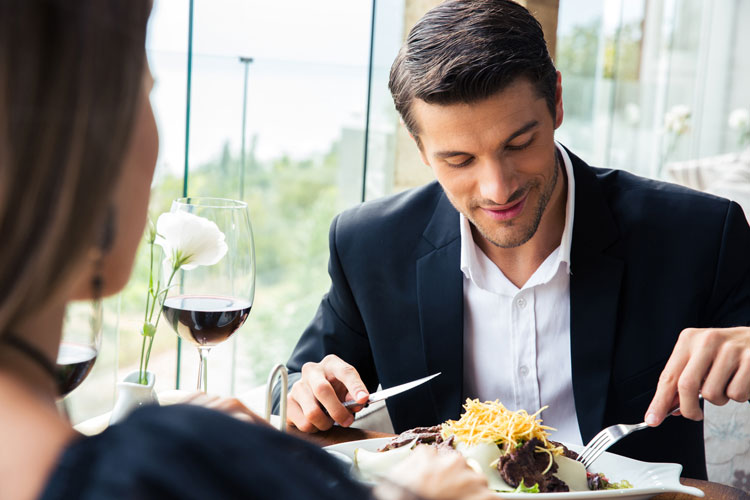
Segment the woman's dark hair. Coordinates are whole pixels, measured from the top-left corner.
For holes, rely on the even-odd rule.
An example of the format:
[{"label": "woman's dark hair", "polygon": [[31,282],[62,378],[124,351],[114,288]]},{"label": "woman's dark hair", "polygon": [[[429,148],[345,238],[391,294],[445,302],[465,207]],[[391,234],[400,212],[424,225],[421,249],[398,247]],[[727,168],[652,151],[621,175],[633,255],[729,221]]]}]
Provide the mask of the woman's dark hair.
[{"label": "woman's dark hair", "polygon": [[131,137],[143,83],[146,27],[151,8],[151,0],[0,0],[0,232],[3,242],[0,255],[0,332],[19,319],[34,312],[58,290],[74,265],[97,243],[121,169],[123,157]]},{"label": "woman's dark hair", "polygon": [[426,13],[412,29],[391,68],[389,86],[396,107],[409,131],[419,143],[417,126],[411,113],[411,104],[415,98],[433,104],[471,103],[487,98],[503,89],[520,78],[526,78],[532,83],[540,96],[544,98],[554,119],[555,109],[556,70],[551,60],[539,22],[522,6],[510,0],[452,0],[441,4]]}]

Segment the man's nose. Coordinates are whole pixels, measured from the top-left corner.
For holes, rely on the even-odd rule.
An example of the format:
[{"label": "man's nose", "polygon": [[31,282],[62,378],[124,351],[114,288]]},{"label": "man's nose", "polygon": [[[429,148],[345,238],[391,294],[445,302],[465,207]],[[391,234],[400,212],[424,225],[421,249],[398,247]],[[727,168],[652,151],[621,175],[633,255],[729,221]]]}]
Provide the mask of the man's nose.
[{"label": "man's nose", "polygon": [[500,205],[508,203],[509,199],[518,188],[518,183],[515,175],[509,167],[497,159],[492,159],[483,163],[482,167],[479,171],[480,178],[478,179],[479,191],[480,196],[486,200],[490,200]]}]

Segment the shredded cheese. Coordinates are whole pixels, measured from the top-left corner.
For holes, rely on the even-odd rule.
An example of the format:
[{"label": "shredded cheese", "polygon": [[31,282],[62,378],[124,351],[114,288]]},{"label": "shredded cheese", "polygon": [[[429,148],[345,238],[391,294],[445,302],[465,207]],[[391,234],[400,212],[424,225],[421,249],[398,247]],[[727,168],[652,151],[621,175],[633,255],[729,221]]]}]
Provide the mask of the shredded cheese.
[{"label": "shredded cheese", "polygon": [[462,441],[469,445],[490,442],[495,443],[502,447],[506,452],[516,448],[519,444],[535,438],[539,439],[552,454],[561,455],[563,451],[561,447],[555,446],[547,440],[549,430],[556,430],[550,427],[542,425],[542,420],[538,415],[548,407],[543,407],[533,414],[529,415],[525,410],[509,411],[498,400],[481,403],[478,399],[467,399],[463,407],[465,411],[457,421],[450,420],[443,423],[441,432],[444,439],[454,436],[457,441]]}]

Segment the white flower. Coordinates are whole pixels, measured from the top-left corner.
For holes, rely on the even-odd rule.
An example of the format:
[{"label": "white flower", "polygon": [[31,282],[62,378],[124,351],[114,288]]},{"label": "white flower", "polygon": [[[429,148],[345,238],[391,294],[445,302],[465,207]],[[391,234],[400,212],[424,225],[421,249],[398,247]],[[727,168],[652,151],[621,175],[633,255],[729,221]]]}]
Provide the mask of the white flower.
[{"label": "white flower", "polygon": [[750,127],[750,111],[745,108],[737,108],[730,113],[728,121],[728,124],[731,129],[737,131],[744,131]]},{"label": "white flower", "polygon": [[214,222],[184,211],[162,213],[157,220],[156,230],[157,234],[156,243],[164,249],[166,261],[172,269],[180,268],[186,270],[193,269],[200,265],[207,266],[215,264],[227,253],[228,248],[225,242],[225,236]]},{"label": "white flower", "polygon": [[690,125],[691,110],[688,106],[681,104],[673,106],[665,115],[664,126],[666,131],[673,133],[679,136],[689,131]]},{"label": "white flower", "polygon": [[638,105],[634,103],[629,103],[625,106],[624,110],[626,121],[629,125],[634,126],[638,125],[640,122],[640,109]]}]

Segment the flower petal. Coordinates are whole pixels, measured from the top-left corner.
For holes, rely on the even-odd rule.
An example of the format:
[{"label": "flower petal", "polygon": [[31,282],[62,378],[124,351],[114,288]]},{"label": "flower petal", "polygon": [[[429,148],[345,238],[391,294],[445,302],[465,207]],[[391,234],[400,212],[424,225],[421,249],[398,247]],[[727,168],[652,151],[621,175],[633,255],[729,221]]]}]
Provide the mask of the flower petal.
[{"label": "flower petal", "polygon": [[187,270],[193,269],[200,265],[212,265],[221,260],[228,250],[225,240],[225,236],[214,222],[202,217],[183,211],[163,213],[157,221],[157,232],[161,235],[157,239],[157,243],[164,248],[166,255],[170,258],[175,252],[179,252],[183,257],[181,268]]}]

